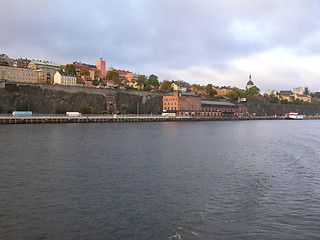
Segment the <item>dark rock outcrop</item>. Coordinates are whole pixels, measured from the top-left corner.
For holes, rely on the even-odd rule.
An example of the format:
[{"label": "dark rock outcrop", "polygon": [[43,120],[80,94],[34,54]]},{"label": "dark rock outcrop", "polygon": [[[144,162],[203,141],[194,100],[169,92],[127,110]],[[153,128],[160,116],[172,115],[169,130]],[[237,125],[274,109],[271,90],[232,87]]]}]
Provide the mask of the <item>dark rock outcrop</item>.
[{"label": "dark rock outcrop", "polygon": [[162,95],[160,94],[141,92],[127,91],[104,89],[89,89],[77,87],[70,88],[66,87],[55,88],[55,86],[40,86],[13,84],[5,84],[5,88],[0,88],[0,109],[3,114],[15,110],[31,110],[35,113],[49,114],[64,113],[67,111],[77,111],[87,113],[119,112],[126,113],[143,113],[147,114],[154,113],[160,113],[162,108]]}]

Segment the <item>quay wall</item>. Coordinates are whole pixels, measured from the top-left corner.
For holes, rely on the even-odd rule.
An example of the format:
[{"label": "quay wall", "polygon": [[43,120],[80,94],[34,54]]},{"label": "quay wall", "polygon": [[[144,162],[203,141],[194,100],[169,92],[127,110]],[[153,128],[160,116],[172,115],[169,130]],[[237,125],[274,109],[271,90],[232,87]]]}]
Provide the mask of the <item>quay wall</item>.
[{"label": "quay wall", "polygon": [[[91,115],[76,117],[69,117],[64,115],[62,116],[42,116],[22,117],[4,116],[0,116],[0,124],[24,124],[59,123],[98,123],[131,122],[177,122],[200,121],[224,121],[263,120],[284,120],[284,117],[271,117],[265,116],[243,117],[173,117],[151,116],[133,116],[129,117],[121,116],[89,116]],[[309,117],[305,119],[320,119],[319,117]]]}]

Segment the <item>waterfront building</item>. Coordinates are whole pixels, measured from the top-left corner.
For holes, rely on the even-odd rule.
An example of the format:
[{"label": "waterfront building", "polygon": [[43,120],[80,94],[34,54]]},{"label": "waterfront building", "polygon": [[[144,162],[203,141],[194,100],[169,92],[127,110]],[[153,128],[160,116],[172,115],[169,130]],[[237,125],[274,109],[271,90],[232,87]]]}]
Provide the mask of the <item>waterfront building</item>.
[{"label": "waterfront building", "polygon": [[70,72],[64,72],[60,70],[56,72],[54,76],[54,84],[56,84],[68,86],[76,86],[77,84],[77,78],[75,74]]},{"label": "waterfront building", "polygon": [[100,58],[100,59],[96,61],[96,67],[99,71],[100,69],[100,78],[103,79],[105,78],[106,74],[106,61],[102,60],[102,58]]},{"label": "waterfront building", "polygon": [[24,68],[11,67],[7,66],[1,66],[0,64],[0,80],[9,82],[26,83],[37,83],[37,75],[35,70],[28,69]]},{"label": "waterfront building", "polygon": [[200,96],[194,94],[182,92],[174,92],[163,96],[163,112],[170,113],[174,113],[178,116],[246,116],[248,115],[246,106],[242,104],[235,104],[230,102],[214,101],[202,101]]}]

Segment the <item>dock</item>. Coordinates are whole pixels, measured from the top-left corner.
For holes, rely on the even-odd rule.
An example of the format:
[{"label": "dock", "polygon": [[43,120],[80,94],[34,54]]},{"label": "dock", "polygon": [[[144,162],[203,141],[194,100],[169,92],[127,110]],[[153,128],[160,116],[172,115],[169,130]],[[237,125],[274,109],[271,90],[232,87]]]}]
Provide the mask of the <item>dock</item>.
[{"label": "dock", "polygon": [[187,116],[166,117],[159,115],[90,115],[72,116],[74,117],[63,115],[41,115],[25,116],[21,117],[9,115],[0,115],[0,124],[32,124],[51,123],[49,124],[58,123],[101,123],[124,122],[177,122],[200,121],[216,121],[239,120],[282,120],[285,118],[282,116],[277,117],[275,116],[257,116],[235,117],[215,117],[195,116],[191,117]]}]

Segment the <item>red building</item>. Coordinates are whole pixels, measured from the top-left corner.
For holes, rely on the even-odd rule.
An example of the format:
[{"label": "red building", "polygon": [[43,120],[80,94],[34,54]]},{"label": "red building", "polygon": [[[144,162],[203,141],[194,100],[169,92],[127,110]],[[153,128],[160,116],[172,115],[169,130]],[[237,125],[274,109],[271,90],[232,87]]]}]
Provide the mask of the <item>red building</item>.
[{"label": "red building", "polygon": [[202,101],[200,96],[194,94],[181,92],[175,92],[163,96],[163,113],[174,113],[178,116],[244,116],[248,115],[247,109],[245,105],[235,104],[230,102],[210,101]]}]

